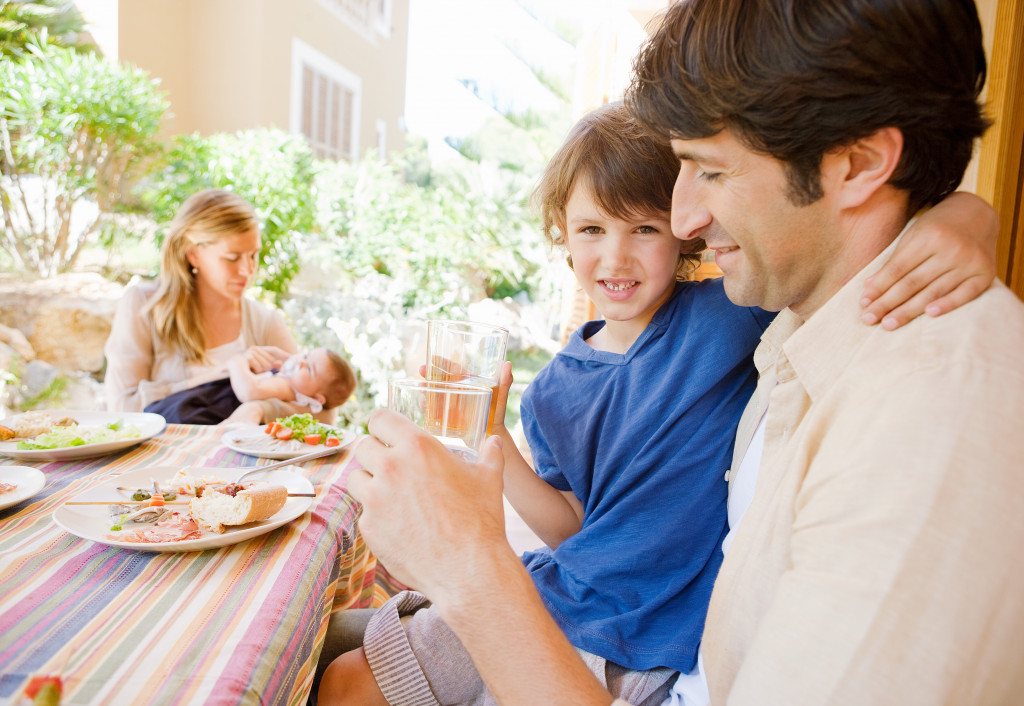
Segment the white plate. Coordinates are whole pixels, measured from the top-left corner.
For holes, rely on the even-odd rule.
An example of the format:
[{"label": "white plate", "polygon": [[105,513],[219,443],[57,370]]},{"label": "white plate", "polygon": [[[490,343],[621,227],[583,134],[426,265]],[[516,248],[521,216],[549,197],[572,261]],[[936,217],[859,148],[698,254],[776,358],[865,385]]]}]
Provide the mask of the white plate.
[{"label": "white plate", "polygon": [[[54,520],[64,530],[79,537],[111,546],[142,551],[163,552],[191,552],[232,545],[266,533],[302,515],[313,503],[313,497],[289,497],[282,509],[268,519],[236,527],[229,527],[221,535],[205,529],[200,539],[148,544],[117,541],[110,530],[111,522],[106,505],[82,506],[63,505],[54,512]],[[160,467],[124,473],[106,483],[86,491],[75,497],[76,501],[110,501],[127,500],[127,495],[116,490],[117,485],[136,489],[150,487],[153,479],[161,483],[169,480],[180,469],[176,467]],[[285,468],[269,471],[258,479],[283,485],[292,493],[314,493],[314,488],[306,477]],[[192,468],[188,474],[195,476],[211,475],[230,483],[248,468]],[[187,513],[187,506],[171,505],[171,509]],[[185,500],[191,496],[179,496]]]},{"label": "white plate", "polygon": [[83,426],[91,426],[108,424],[121,420],[138,428],[141,433],[141,437],[70,447],[41,450],[17,450],[18,441],[0,442],[0,454],[21,460],[42,461],[62,461],[82,459],[117,452],[138,444],[161,433],[167,424],[160,414],[146,413],[62,410],[53,412],[63,417],[71,417]]},{"label": "white plate", "polygon": [[0,494],[0,509],[4,509],[32,497],[41,491],[45,484],[45,478],[41,471],[34,468],[19,466],[0,466],[0,481],[15,484],[17,488],[9,492]]},{"label": "white plate", "polygon": [[[286,460],[315,451],[320,446],[313,446],[300,441],[282,441],[264,433],[267,425],[245,424],[237,424],[230,427],[221,437],[222,443],[232,450],[247,455],[276,460]],[[352,431],[335,427],[328,427],[336,431],[342,443],[336,448],[340,451],[356,439],[356,434]]]}]

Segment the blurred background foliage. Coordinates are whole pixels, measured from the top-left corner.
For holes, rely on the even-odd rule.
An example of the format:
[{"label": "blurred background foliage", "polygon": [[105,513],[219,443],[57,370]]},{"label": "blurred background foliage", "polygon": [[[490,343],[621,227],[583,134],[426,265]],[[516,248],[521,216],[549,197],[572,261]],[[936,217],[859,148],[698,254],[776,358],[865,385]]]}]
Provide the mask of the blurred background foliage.
[{"label": "blurred background foliage", "polygon": [[[303,346],[330,346],[349,356],[363,381],[356,398],[342,409],[342,422],[361,426],[372,407],[383,404],[386,379],[407,369],[399,334],[405,325],[432,317],[467,317],[475,302],[513,298],[518,302],[552,298],[551,254],[541,239],[527,200],[536,176],[568,125],[567,117],[505,113],[458,147],[467,159],[454,166],[432,167],[423,142],[411,137],[407,151],[383,161],[370,155],[356,163],[316,161],[302,137],[269,128],[229,134],[179,136],[164,144],[155,140],[161,118],[169,107],[157,83],[142,72],[63,45],[74,45],[76,26],[59,26],[55,15],[37,31],[0,33],[0,205],[4,222],[0,270],[33,277],[94,268],[113,281],[156,276],[163,233],[180,203],[200,188],[219,187],[233,190],[254,204],[262,221],[263,248],[255,295],[282,307]],[[0,0],[0,16],[31,5],[54,11],[56,3],[11,3]],[[529,342],[509,355],[533,356]],[[535,351],[541,360],[550,357],[550,351]]]}]

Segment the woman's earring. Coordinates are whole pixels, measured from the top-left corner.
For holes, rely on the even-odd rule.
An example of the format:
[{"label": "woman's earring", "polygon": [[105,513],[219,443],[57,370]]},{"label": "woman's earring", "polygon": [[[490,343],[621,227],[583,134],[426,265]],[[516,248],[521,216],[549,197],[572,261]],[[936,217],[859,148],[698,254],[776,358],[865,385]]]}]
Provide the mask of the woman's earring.
[{"label": "woman's earring", "polygon": [[194,275],[198,274],[199,271],[198,268],[193,266],[191,269],[191,273]]}]

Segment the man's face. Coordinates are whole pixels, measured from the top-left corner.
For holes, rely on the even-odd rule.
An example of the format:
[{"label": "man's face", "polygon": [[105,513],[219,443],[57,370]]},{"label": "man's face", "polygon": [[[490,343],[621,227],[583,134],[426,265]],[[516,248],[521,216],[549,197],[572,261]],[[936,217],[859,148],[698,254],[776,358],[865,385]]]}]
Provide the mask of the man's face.
[{"label": "man's face", "polygon": [[782,162],[744,147],[727,129],[711,137],[691,140],[672,139],[672,148],[680,160],[680,172],[673,191],[672,226],[674,235],[680,239],[704,238],[724,274],[725,291],[733,303],[776,311],[789,306],[806,318],[836,291],[828,273],[838,239],[831,236],[836,222],[827,182],[823,182],[825,196],[809,206],[795,206],[787,196],[787,183]]}]

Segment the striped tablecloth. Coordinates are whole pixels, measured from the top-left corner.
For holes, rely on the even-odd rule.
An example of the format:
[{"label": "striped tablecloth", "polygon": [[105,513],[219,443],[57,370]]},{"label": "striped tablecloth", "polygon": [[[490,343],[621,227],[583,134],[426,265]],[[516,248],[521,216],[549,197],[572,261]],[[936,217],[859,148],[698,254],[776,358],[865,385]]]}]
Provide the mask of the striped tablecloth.
[{"label": "striped tablecloth", "polygon": [[116,474],[150,466],[234,467],[267,463],[223,447],[213,427],[170,425],[161,435],[119,455],[73,462],[33,463],[2,458],[1,464],[36,466],[47,478],[41,494],[0,512],[0,703],[19,695],[32,675],[60,675],[65,683],[63,704],[305,704],[330,612],[350,607],[375,607],[400,587],[381,569],[354,527],[358,511],[342,488],[353,463],[347,451],[300,467],[318,491],[312,507],[303,516],[263,536],[220,549],[178,554],[141,552],[110,547],[72,536],[55,525],[51,514],[63,502]]}]

